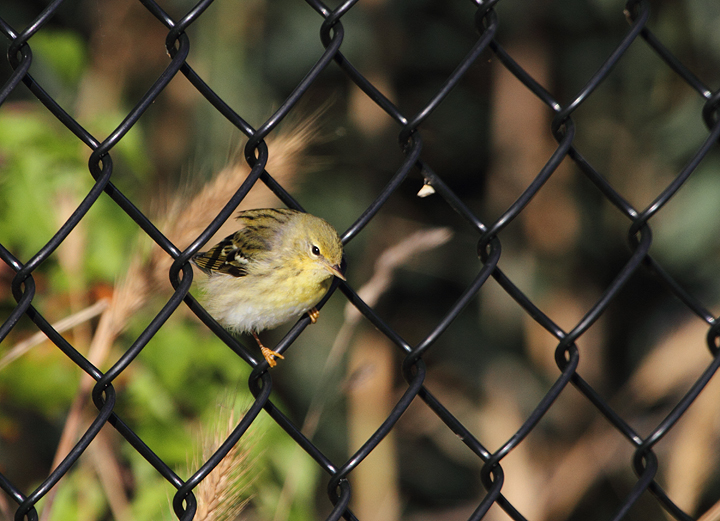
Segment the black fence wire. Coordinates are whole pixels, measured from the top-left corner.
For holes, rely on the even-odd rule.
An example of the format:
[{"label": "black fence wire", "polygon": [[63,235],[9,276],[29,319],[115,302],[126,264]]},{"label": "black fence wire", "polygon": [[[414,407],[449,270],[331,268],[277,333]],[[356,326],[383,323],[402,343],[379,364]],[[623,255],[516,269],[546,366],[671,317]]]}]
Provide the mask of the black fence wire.
[{"label": "black fence wire", "polygon": [[[33,12],[33,19],[14,26],[12,2],[0,6],[0,29],[7,40],[8,68],[0,94],[0,111],[23,111],[29,93],[74,136],[73,140],[89,149],[88,172],[94,181],[80,201],[47,237],[51,237],[26,256],[7,237],[0,236],[0,257],[4,263],[1,295],[12,296],[13,304],[4,304],[0,340],[6,350],[33,326],[49,339],[53,346],[95,381],[88,396],[97,410],[72,444],[69,451],[43,479],[16,478],[5,454],[0,484],[6,495],[2,513],[15,519],[39,519],[42,501],[62,487],[85,452],[97,445],[108,423],[175,491],[171,505],[178,519],[197,519],[196,488],[243,437],[258,418],[267,415],[326,473],[327,499],[319,501],[322,519],[368,519],[350,503],[356,488],[354,476],[385,438],[396,433],[408,408],[424,407],[426,421],[455,436],[448,441],[475,458],[475,474],[482,485],[464,497],[463,509],[436,519],[694,519],[718,501],[717,473],[712,470],[717,450],[717,426],[705,444],[697,447],[708,466],[703,477],[684,478],[700,488],[693,502],[680,501],[664,484],[670,481],[662,472],[676,456],[681,462],[674,469],[690,467],[689,456],[674,445],[662,461],[662,441],[686,430],[681,422],[699,422],[698,416],[690,414],[704,396],[717,410],[718,398],[708,385],[718,367],[718,337],[720,336],[714,314],[708,307],[714,303],[712,284],[718,281],[712,262],[697,259],[696,271],[705,273],[707,282],[698,284],[699,277],[676,275],[677,266],[650,253],[654,243],[651,223],[671,211],[672,201],[689,186],[720,137],[719,92],[708,87],[670,49],[685,41],[679,20],[671,43],[665,43],[651,31],[651,8],[647,0],[629,0],[625,6],[615,6],[610,18],[616,30],[626,20],[624,34],[611,35],[615,42],[611,47],[606,40],[585,59],[581,87],[559,81],[554,90],[537,62],[527,61],[527,52],[504,44],[503,33],[498,30],[501,21],[512,19],[512,17],[534,16],[529,5],[510,0],[428,4],[400,3],[394,8],[412,19],[414,10],[441,17],[448,10],[465,20],[448,31],[461,33],[470,44],[459,52],[443,50],[444,63],[425,76],[408,79],[397,95],[389,96],[388,85],[377,80],[371,61],[381,59],[378,47],[359,50],[354,45],[353,14],[365,9],[389,10],[394,2],[374,2],[370,7],[348,0],[331,7],[318,0],[270,5],[264,24],[273,28],[273,9],[305,9],[302,23],[319,32],[319,44],[294,41],[291,33],[276,27],[287,55],[284,63],[292,66],[283,78],[288,94],[269,118],[256,125],[249,123],[259,109],[251,106],[249,118],[232,101],[226,101],[199,69],[193,67],[193,26],[226,0],[182,3],[187,11],[173,16],[153,0],[139,2],[154,19],[136,22],[166,30],[165,49],[169,59],[119,123],[103,137],[53,93],[58,85],[36,73],[35,38],[54,25],[65,26],[82,10],[97,10],[91,1],[76,4],[55,0],[43,6],[40,3],[26,3],[23,13]],[[289,366],[301,363],[302,352],[291,348],[311,321],[303,317],[273,349],[287,355],[279,368],[270,370],[252,345],[231,337],[203,309],[191,292],[194,273],[188,259],[203,249],[256,184],[265,184],[287,207],[303,209],[303,198],[293,197],[267,164],[273,156],[265,140],[273,137],[284,120],[320,98],[345,95],[331,90],[359,87],[365,106],[369,100],[395,123],[391,134],[395,144],[383,150],[390,159],[372,158],[379,173],[359,191],[374,191],[370,202],[353,217],[353,222],[340,232],[348,252],[355,242],[373,252],[364,237],[376,219],[403,190],[432,192],[428,198],[409,198],[410,204],[433,204],[432,211],[447,216],[446,208],[460,218],[453,224],[477,243],[467,262],[477,263],[461,289],[435,287],[438,302],[448,305],[427,333],[406,333],[376,304],[368,305],[358,294],[354,277],[370,269],[347,261],[348,282],[336,281],[322,305],[333,295],[331,305],[342,295],[394,348],[394,369],[403,379],[389,412],[346,460],[323,442],[326,438],[314,438],[296,421],[302,414],[292,410],[292,400],[280,407],[275,396],[273,383],[282,395],[292,395],[287,382],[279,382]],[[78,337],[52,326],[41,296],[47,291],[45,275],[37,276],[53,263],[59,248],[99,203],[110,199],[172,260],[167,275],[175,291],[154,314],[146,316],[142,330],[128,330],[120,343],[123,352],[103,371],[91,362]],[[116,180],[124,141],[135,139],[131,132],[183,75],[217,112],[248,138],[243,153],[250,175],[228,195],[226,205],[185,248],[172,242],[155,218],[140,210],[148,202],[129,195],[127,178]],[[184,476],[161,456],[163,443],[142,435],[142,421],[120,405],[130,370],[176,312],[189,309],[252,369],[247,385],[255,400],[228,436],[214,447],[214,453]],[[638,199],[624,191],[625,180],[643,174],[643,165],[621,161],[612,167],[610,158],[584,156],[577,136],[594,123],[582,118],[581,109],[605,88],[611,88],[615,72],[632,54],[652,50],[645,58],[661,64],[664,76],[671,76],[676,88],[691,89],[698,109],[693,122],[688,122],[672,138],[682,134],[700,135],[695,127],[686,131],[699,117],[706,128],[699,145],[685,146],[685,166],[651,182],[653,195],[642,206],[629,201]],[[584,183],[586,196],[579,204],[604,209],[600,213],[624,231],[628,246],[622,256],[615,250],[607,261],[612,272],[601,277],[605,281],[589,301],[586,287],[569,288],[583,299],[574,301],[571,323],[537,293],[513,264],[522,262],[512,230],[532,211],[536,199],[549,189],[564,167],[576,171],[575,181]],[[444,352],[460,344],[469,361],[488,368],[491,356],[486,344],[498,341],[479,333],[472,338],[453,335],[452,325],[470,304],[487,294],[512,302],[501,309],[553,337],[553,349],[541,356],[557,365],[553,377],[546,371],[543,390],[522,398],[508,391],[504,397],[523,401],[522,417],[512,431],[500,440],[491,434],[493,422],[501,422],[501,409],[478,420],[463,414],[462,407],[432,373]],[[463,175],[445,173],[455,166],[441,152],[425,152],[445,139],[434,127],[432,132],[423,132],[437,112],[464,101],[454,99],[462,82],[487,85],[499,69],[516,85],[531,93],[537,110],[552,115],[544,136],[556,140],[543,164],[532,165],[533,173],[497,182],[518,189],[506,207],[502,188],[493,188],[489,174],[480,174],[481,165],[466,168]],[[675,337],[681,349],[662,363],[670,366],[682,365],[691,358],[690,352],[708,350],[691,380],[677,383],[673,393],[656,397],[641,421],[623,409],[626,404],[608,391],[629,380],[627,365],[621,374],[586,350],[603,321],[620,321],[625,329],[620,334],[611,332],[601,342],[619,344],[621,335],[668,338],[684,321],[656,323],[654,332],[633,329],[642,319],[626,318],[625,323],[609,310],[620,300],[639,303],[620,312],[635,317],[651,312],[645,303],[660,293],[672,296],[663,301],[676,310],[681,307],[703,326],[706,346]],[[583,407],[595,410],[600,418],[585,424],[587,432],[604,428],[612,432],[613,445],[587,444],[573,461],[569,441],[556,433],[566,451],[558,451],[571,470],[565,488],[587,479],[595,484],[581,489],[581,498],[570,509],[539,509],[541,493],[555,495],[552,478],[558,474],[546,474],[543,481],[523,481],[512,467],[526,452],[543,453],[543,445],[533,441],[549,416],[562,415],[563,401],[573,387]],[[548,214],[561,210],[559,221],[535,219],[535,231],[544,238],[562,235],[567,227],[587,226],[589,236],[598,231],[598,224],[586,222],[589,214],[562,212],[563,200],[550,200]],[[704,233],[690,227],[682,235],[700,234],[711,238],[710,251],[717,253],[717,202],[702,198],[703,189],[692,192],[698,199],[693,204],[705,208]],[[4,416],[11,410],[23,410],[34,398],[12,403],[7,387],[12,385],[13,364],[2,369]],[[590,258],[590,252],[575,251],[573,254],[551,244],[546,246],[557,270],[572,270],[562,256],[577,255],[579,264]],[[337,204],[332,188],[316,187],[317,208],[332,207]],[[417,313],[425,327],[426,304],[414,300],[403,301],[409,314]],[[298,72],[297,63],[290,64],[301,51],[314,56],[312,67]],[[486,110],[497,111],[502,97],[518,90],[505,91],[498,84]],[[407,60],[426,60],[418,48],[404,48],[399,43],[393,51],[413,56]],[[37,457],[31,450],[14,454],[21,468]],[[610,466],[634,470],[632,481],[627,473],[613,483]],[[532,128],[517,129],[510,140],[533,140]],[[653,96],[653,85],[631,85],[641,98]],[[587,249],[601,251],[608,237],[591,237]],[[534,464],[556,469],[557,451]],[[421,500],[404,514],[407,519],[431,519],[419,515]],[[426,41],[422,50],[430,55],[447,41]],[[523,487],[534,488],[535,505],[521,500]],[[478,212],[477,186],[487,199],[499,196]],[[530,32],[522,36],[533,51],[533,37],[547,41],[548,36]],[[597,373],[606,371],[614,384],[595,384]],[[16,174],[6,162],[0,187]],[[433,473],[432,457],[413,464]],[[147,56],[139,52],[128,60],[134,68]],[[379,16],[375,20],[383,34],[390,19]],[[446,256],[442,264],[446,272],[459,270]],[[440,145],[452,149],[452,142],[463,138],[451,133],[447,143]],[[586,464],[599,475],[589,479],[582,468]],[[399,451],[399,459],[414,451],[410,444]],[[710,2],[705,6],[710,20],[717,10]],[[341,394],[340,386],[325,386],[325,392]],[[633,108],[613,106],[611,98],[608,110],[631,111]],[[487,125],[488,116],[473,120],[478,127]],[[110,47],[121,50],[126,41],[114,41]],[[620,168],[621,177],[608,175],[609,170]],[[32,226],[33,222],[15,222],[14,227]],[[402,99],[402,92],[414,92],[411,99]],[[403,154],[397,162],[391,148]],[[495,158],[483,149],[491,166]],[[611,489],[590,494],[589,488]],[[43,201],[49,210],[57,201]],[[115,67],[111,57],[104,66]],[[461,90],[466,99],[471,87]],[[417,275],[418,285],[428,280]],[[479,142],[469,146],[483,148]]]}]

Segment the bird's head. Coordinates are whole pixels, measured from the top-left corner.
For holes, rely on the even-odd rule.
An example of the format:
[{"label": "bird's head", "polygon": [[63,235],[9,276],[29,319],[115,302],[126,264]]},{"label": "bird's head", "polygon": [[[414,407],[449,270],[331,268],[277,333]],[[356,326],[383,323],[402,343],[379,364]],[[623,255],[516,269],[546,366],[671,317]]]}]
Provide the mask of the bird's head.
[{"label": "bird's head", "polygon": [[335,229],[323,219],[307,214],[301,214],[293,227],[287,231],[293,235],[291,242],[295,261],[305,272],[313,274],[313,278],[319,281],[335,276],[345,281],[346,279],[341,270],[341,265],[343,253],[343,246]]}]

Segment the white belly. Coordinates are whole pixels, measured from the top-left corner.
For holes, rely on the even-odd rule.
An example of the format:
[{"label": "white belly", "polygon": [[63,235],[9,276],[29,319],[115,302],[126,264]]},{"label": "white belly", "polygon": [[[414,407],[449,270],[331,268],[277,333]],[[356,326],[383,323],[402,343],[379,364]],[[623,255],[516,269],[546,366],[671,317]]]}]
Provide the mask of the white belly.
[{"label": "white belly", "polygon": [[[309,288],[300,286],[294,278],[270,282],[268,277],[254,277],[250,276],[238,277],[222,274],[215,274],[200,282],[202,289],[210,295],[222,295],[203,303],[208,312],[222,325],[230,330],[242,333],[257,332],[275,327],[306,312],[316,305],[326,293],[331,283],[331,278]],[[212,287],[214,285],[221,285],[222,291]]]}]

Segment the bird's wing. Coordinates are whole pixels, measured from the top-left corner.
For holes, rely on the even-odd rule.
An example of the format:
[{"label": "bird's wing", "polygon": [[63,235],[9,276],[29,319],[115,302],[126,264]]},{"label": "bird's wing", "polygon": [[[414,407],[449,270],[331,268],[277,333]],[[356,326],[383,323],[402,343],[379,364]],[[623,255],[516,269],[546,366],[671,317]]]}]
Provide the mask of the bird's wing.
[{"label": "bird's wing", "polygon": [[295,210],[271,208],[269,209],[255,209],[238,212],[237,219],[245,226],[241,230],[227,237],[216,245],[206,252],[201,252],[193,257],[193,262],[206,273],[223,273],[238,277],[245,276],[252,272],[253,264],[260,262],[270,253],[279,229],[299,213]]},{"label": "bird's wing", "polygon": [[284,224],[299,213],[298,211],[289,209],[275,208],[267,208],[263,209],[253,209],[241,211],[236,215],[236,219],[242,222],[245,226],[252,227],[261,222],[266,222],[264,223],[275,221],[280,224]]},{"label": "bird's wing", "polygon": [[256,231],[253,227],[246,227],[221,241],[206,252],[201,252],[193,257],[193,262],[201,269],[208,274],[217,273],[222,273],[238,277],[246,276],[253,265],[270,250],[271,242]]}]

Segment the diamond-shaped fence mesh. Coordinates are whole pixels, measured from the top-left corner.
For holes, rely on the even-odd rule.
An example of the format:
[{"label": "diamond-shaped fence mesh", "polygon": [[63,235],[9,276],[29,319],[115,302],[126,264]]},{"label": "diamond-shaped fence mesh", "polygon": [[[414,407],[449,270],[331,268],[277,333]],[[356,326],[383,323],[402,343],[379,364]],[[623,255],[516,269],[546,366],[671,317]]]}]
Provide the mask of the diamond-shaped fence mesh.
[{"label": "diamond-shaped fence mesh", "polygon": [[[413,520],[508,519],[720,519],[719,448],[718,330],[712,309],[719,300],[718,93],[703,82],[718,78],[720,13],[714,2],[582,1],[520,2],[298,1],[55,2],[2,2],[0,24],[7,48],[0,93],[0,488],[0,519],[307,519]],[[336,226],[344,243],[347,282],[335,281],[313,326],[308,317],[263,335],[286,358],[270,371],[251,339],[234,338],[198,304],[190,258],[233,229],[236,209],[285,205],[324,217]],[[231,509],[252,495],[242,514]]]}]

